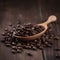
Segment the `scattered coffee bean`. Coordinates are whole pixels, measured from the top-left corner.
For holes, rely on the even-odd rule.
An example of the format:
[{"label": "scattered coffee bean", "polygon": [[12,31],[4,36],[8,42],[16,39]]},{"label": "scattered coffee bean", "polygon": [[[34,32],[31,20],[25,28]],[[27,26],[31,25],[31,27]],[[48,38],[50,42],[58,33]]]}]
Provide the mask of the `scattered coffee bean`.
[{"label": "scattered coffee bean", "polygon": [[54,40],[59,40],[60,39],[57,35],[55,38],[54,36]]},{"label": "scattered coffee bean", "polygon": [[10,43],[15,46],[17,44],[14,42]]},{"label": "scattered coffee bean", "polygon": [[5,31],[8,31],[8,28],[5,28]]},{"label": "scattered coffee bean", "polygon": [[12,26],[11,22],[10,24],[9,22],[9,26]]},{"label": "scattered coffee bean", "polygon": [[10,51],[15,54],[17,53],[17,51],[13,49]]},{"label": "scattered coffee bean", "polygon": [[38,49],[34,46],[33,45],[32,50],[36,50]]},{"label": "scattered coffee bean", "polygon": [[12,46],[12,49],[17,50],[17,47],[16,46]]},{"label": "scattered coffee bean", "polygon": [[21,49],[17,49],[17,53],[22,53],[22,50]]},{"label": "scattered coffee bean", "polygon": [[30,52],[26,52],[28,56],[33,56]]},{"label": "scattered coffee bean", "polygon": [[2,35],[5,36],[5,33],[3,31]]},{"label": "scattered coffee bean", "polygon": [[8,47],[11,47],[11,44],[7,43],[9,44],[4,44]]}]

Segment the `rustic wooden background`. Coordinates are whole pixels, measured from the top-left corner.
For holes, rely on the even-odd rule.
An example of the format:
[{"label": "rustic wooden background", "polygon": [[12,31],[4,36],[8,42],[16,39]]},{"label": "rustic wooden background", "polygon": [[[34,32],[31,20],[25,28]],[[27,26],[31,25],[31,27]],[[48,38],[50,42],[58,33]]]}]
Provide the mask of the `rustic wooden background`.
[{"label": "rustic wooden background", "polygon": [[[60,36],[60,31],[59,33],[60,29],[60,22],[59,18],[60,14],[60,1],[58,0],[16,0],[10,1],[12,0],[7,0],[3,1],[5,0],[0,0],[0,40],[2,40],[2,38],[1,33],[2,33],[4,28],[9,26],[7,26],[9,23],[16,24],[17,20],[20,20],[21,22],[21,24],[30,22],[38,24],[37,23],[43,22],[47,20],[48,16],[52,15],[52,14],[57,16],[57,21],[54,25],[53,23],[53,30],[55,31],[53,31],[56,35]],[[54,46],[51,48],[46,48],[44,51],[44,55],[45,59],[43,59],[42,52],[41,50],[33,51],[29,51],[32,52],[33,56],[34,57],[30,57],[25,54],[27,50],[26,50],[21,54],[19,54],[15,55],[11,53],[11,49],[9,49],[6,47],[1,43],[0,44],[0,60],[56,60],[54,59],[59,60],[54,56],[58,53],[53,50],[55,48],[60,48],[60,43],[59,45],[60,41],[52,41],[54,42]]]}]

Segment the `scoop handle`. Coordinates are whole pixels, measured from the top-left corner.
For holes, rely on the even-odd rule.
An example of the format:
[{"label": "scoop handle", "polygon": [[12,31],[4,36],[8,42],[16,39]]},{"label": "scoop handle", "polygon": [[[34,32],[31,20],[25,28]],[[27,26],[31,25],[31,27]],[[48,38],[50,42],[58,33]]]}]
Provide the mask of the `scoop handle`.
[{"label": "scoop handle", "polygon": [[52,22],[55,22],[57,19],[57,17],[53,15],[49,16],[48,20],[45,22],[43,23],[46,25],[47,25]]}]

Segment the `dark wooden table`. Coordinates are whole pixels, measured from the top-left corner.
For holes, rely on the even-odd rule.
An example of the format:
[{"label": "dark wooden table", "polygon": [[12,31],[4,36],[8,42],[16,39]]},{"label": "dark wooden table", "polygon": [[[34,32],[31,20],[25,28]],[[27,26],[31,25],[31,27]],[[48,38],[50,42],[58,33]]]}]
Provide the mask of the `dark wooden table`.
[{"label": "dark wooden table", "polygon": [[[0,40],[2,40],[2,38],[1,33],[2,33],[4,28],[6,27],[10,28],[8,26],[9,23],[16,24],[17,20],[20,20],[21,22],[21,24],[30,22],[38,24],[36,23],[38,23],[46,21],[48,17],[49,16],[53,14],[57,16],[58,17],[57,21],[58,20],[54,25],[53,23],[53,31],[56,35],[60,36],[60,31],[59,33],[60,29],[60,25],[59,21],[60,23],[59,16],[60,15],[59,12],[60,12],[59,9],[59,5],[60,5],[58,0],[57,1],[53,0],[48,1],[44,0],[45,1],[41,0],[35,0],[31,1],[33,0],[28,1],[24,0],[18,1],[11,1],[5,0],[7,1],[1,1],[0,4]],[[44,59],[43,57],[42,50],[39,50],[35,51],[29,50],[29,52],[30,52],[34,55],[31,57],[27,56],[26,53],[27,50],[23,50],[25,51],[20,54],[15,54],[15,55],[11,53],[11,49],[4,46],[4,44],[0,43],[0,60],[56,60],[54,59],[59,60],[55,58],[56,52],[52,49],[56,48],[60,48],[60,44],[59,43],[60,41],[55,41],[57,42],[53,41],[54,42],[54,46],[51,48],[45,48],[44,52],[43,50],[44,54]]]}]

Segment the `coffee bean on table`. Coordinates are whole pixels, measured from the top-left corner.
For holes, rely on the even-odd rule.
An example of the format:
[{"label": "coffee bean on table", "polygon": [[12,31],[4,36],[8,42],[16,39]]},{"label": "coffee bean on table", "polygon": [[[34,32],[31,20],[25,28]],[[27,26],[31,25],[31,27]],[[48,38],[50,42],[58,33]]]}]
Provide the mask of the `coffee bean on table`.
[{"label": "coffee bean on table", "polygon": [[5,28],[5,31],[8,31],[8,28]]},{"label": "coffee bean on table", "polygon": [[54,40],[59,40],[60,39],[57,35],[56,37],[55,35]]},{"label": "coffee bean on table", "polygon": [[21,43],[17,43],[17,47],[21,47]]},{"label": "coffee bean on table", "polygon": [[17,53],[17,51],[13,49],[10,51],[15,54]]},{"label": "coffee bean on table", "polygon": [[7,47],[11,47],[11,45],[12,44],[9,43],[5,44]]},{"label": "coffee bean on table", "polygon": [[12,26],[12,23],[9,23],[9,26]]},{"label": "coffee bean on table", "polygon": [[22,53],[22,50],[21,49],[17,49],[17,53]]},{"label": "coffee bean on table", "polygon": [[33,56],[31,52],[27,52],[25,53],[29,56]]},{"label": "coffee bean on table", "polygon": [[2,36],[5,36],[5,33],[3,31]]},{"label": "coffee bean on table", "polygon": [[23,48],[19,46],[19,47],[16,48],[22,50]]},{"label": "coffee bean on table", "polygon": [[38,49],[34,46],[33,45],[32,50],[36,50]]},{"label": "coffee bean on table", "polygon": [[15,46],[17,44],[14,42],[10,43]]},{"label": "coffee bean on table", "polygon": [[12,49],[17,50],[17,47],[16,46],[12,46]]}]

